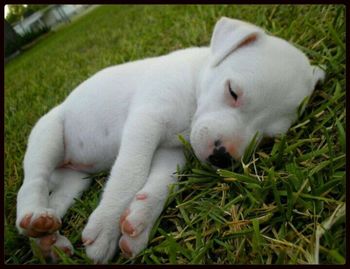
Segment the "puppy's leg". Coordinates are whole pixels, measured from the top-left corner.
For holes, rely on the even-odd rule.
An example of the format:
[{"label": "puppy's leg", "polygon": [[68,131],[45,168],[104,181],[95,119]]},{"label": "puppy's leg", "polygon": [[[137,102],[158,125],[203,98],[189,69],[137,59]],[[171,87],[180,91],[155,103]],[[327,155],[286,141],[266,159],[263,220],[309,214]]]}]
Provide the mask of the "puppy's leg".
[{"label": "puppy's leg", "polygon": [[91,183],[91,178],[88,178],[88,174],[70,169],[62,168],[54,171],[50,178],[50,184],[52,187],[52,191],[49,197],[49,207],[55,210],[55,211],[60,218],[62,218],[71,205],[74,203],[74,199],[78,199],[82,196],[83,191],[87,189]]},{"label": "puppy's leg", "polygon": [[169,185],[176,182],[177,178],[174,173],[176,171],[177,165],[183,165],[185,160],[182,150],[178,148],[168,149],[162,148],[157,151],[155,155],[147,182],[143,188],[138,192],[129,206],[123,214],[120,220],[120,224],[123,235],[120,240],[119,243],[120,248],[124,255],[130,258],[134,257],[139,253],[147,246],[149,234],[155,222],[162,211],[169,192]]},{"label": "puppy's leg", "polygon": [[114,256],[120,234],[119,224],[118,226],[120,216],[126,207],[130,202],[138,190],[142,188],[147,178],[152,160],[154,152],[158,145],[164,128],[161,124],[143,112],[140,112],[129,116],[125,125],[121,145],[116,162],[112,168],[111,173],[104,190],[101,202],[90,216],[87,224],[82,234],[82,239],[86,248],[87,255],[97,263],[105,263]]},{"label": "puppy's leg", "polygon": [[57,231],[52,234],[49,234],[42,237],[36,238],[35,237],[35,242],[39,248],[44,258],[49,259],[53,262],[57,262],[58,258],[58,256],[53,248],[56,247],[60,249],[69,256],[73,255],[74,252],[73,247],[71,243],[66,237],[62,235]]},{"label": "puppy's leg", "polygon": [[61,221],[54,210],[48,207],[49,190],[48,185],[48,181],[51,174],[58,164],[63,161],[64,155],[63,128],[63,120],[60,106],[53,109],[39,120],[31,132],[29,139],[26,153],[24,159],[24,181],[18,193],[17,200],[17,216],[16,225],[19,231],[24,234],[33,237],[38,237],[52,233],[59,229],[61,225]]},{"label": "puppy's leg", "polygon": [[[49,199],[49,207],[55,211],[60,218],[62,218],[71,205],[74,203],[74,199],[80,198],[83,191],[87,189],[91,182],[91,179],[87,178],[88,174],[69,169],[55,169],[50,178],[49,185],[51,192]],[[43,236],[35,240],[45,258],[51,258],[55,263],[57,260],[57,256],[53,249],[54,246],[58,247],[68,255],[72,255],[74,251],[72,245],[68,239],[57,231],[55,233]]]}]

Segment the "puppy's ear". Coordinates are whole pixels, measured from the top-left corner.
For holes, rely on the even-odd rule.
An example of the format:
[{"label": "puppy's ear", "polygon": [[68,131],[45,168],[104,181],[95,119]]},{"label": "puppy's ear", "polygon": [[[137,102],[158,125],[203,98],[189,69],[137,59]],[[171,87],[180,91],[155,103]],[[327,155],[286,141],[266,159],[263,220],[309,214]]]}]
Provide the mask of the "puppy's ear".
[{"label": "puppy's ear", "polygon": [[262,29],[243,21],[232,19],[225,17],[223,17],[216,23],[211,40],[211,51],[212,55],[211,64],[212,67],[216,66],[226,58],[232,52],[240,47],[245,46],[252,43],[263,33]]},{"label": "puppy's ear", "polygon": [[315,66],[311,66],[312,70],[313,78],[313,90],[317,84],[322,83],[324,82],[325,76],[325,71],[320,68],[321,67]]}]

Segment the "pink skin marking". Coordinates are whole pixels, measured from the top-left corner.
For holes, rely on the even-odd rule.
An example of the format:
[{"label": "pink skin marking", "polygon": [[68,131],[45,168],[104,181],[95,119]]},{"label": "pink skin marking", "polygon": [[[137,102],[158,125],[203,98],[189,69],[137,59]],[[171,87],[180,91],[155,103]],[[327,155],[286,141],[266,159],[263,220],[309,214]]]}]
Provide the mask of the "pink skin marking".
[{"label": "pink skin marking", "polygon": [[92,164],[75,164],[70,161],[65,161],[64,163],[58,166],[58,168],[67,168],[78,171],[82,171],[88,169],[93,168],[94,165]]},{"label": "pink skin marking", "polygon": [[230,154],[232,156],[235,154],[236,150],[235,146],[232,144],[228,146],[230,147],[227,148],[227,150]]},{"label": "pink skin marking", "polygon": [[128,215],[130,214],[130,210],[128,207],[123,213],[120,218],[120,219],[119,223],[122,228],[123,223]]},{"label": "pink skin marking", "polygon": [[237,137],[231,142],[224,142],[223,144],[227,151],[234,159],[239,160],[240,158],[240,156],[238,152],[238,148],[239,146],[242,142],[242,138],[241,137]]},{"label": "pink skin marking", "polygon": [[144,200],[149,196],[145,193],[141,193],[136,195],[136,200]]},{"label": "pink skin marking", "polygon": [[136,232],[134,228],[128,220],[125,220],[122,225],[122,229],[121,229],[123,234],[125,234],[125,233],[132,237],[135,236],[136,236]]}]

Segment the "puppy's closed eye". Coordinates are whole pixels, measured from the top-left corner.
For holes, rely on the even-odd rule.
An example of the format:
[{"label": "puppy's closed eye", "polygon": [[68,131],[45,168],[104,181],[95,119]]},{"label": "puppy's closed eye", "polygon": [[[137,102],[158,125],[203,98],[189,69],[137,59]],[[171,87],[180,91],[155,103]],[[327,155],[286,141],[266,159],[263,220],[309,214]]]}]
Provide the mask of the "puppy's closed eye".
[{"label": "puppy's closed eye", "polygon": [[228,82],[228,89],[230,94],[233,98],[236,102],[238,98],[238,95],[232,90],[230,82]]},{"label": "puppy's closed eye", "polygon": [[230,105],[236,108],[241,106],[242,104],[241,95],[242,97],[242,91],[238,85],[233,81],[229,80],[227,80],[225,84],[225,90],[226,98],[228,98],[228,103],[229,101]]}]

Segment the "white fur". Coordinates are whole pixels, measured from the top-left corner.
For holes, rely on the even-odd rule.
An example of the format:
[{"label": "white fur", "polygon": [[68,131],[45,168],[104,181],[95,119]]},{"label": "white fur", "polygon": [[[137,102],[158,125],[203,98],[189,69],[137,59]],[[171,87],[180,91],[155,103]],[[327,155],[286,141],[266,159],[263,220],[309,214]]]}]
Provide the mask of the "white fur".
[{"label": "white fur", "polygon": [[[124,234],[122,239],[127,240],[135,257],[146,245],[151,227],[160,214],[168,192],[167,186],[176,180],[172,175],[178,165],[185,161],[176,135],[181,134],[190,139],[196,155],[205,162],[214,149],[214,141],[220,139],[234,158],[239,158],[256,131],[263,135],[273,136],[287,131],[295,117],[297,107],[304,97],[311,94],[317,81],[324,79],[324,71],[313,68],[304,54],[286,41],[267,35],[261,28],[236,20],[221,18],[216,25],[210,47],[182,49],[167,55],[128,63],[107,68],[99,72],[81,84],[68,96],[66,100],[40,119],[30,135],[24,162],[25,178],[18,195],[17,212],[17,225],[20,231],[19,223],[25,214],[49,211],[61,217],[76,196],[86,188],[89,182],[82,180],[88,173],[111,169],[101,202],[91,215],[82,236],[94,242],[86,247],[87,255],[96,262],[108,262],[115,253],[120,235],[119,218],[127,206],[131,210],[130,221],[140,228],[140,235],[134,238]],[[79,167],[80,172],[64,168],[69,172],[62,172],[57,167],[68,162]],[[240,98],[235,103],[228,91],[228,82]],[[146,200],[135,201],[135,194],[144,191],[149,195]],[[54,172],[56,180],[49,180]],[[59,184],[60,177],[67,183]],[[69,180],[61,173],[68,173]]]}]

